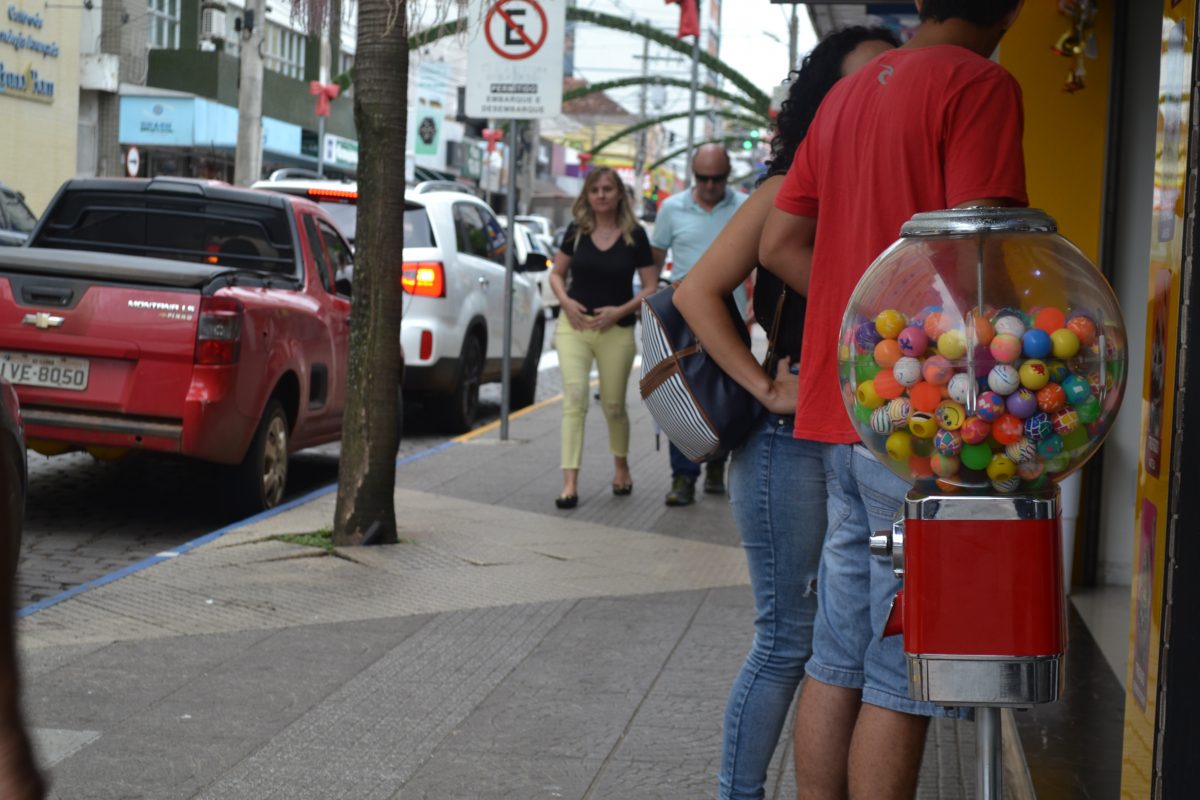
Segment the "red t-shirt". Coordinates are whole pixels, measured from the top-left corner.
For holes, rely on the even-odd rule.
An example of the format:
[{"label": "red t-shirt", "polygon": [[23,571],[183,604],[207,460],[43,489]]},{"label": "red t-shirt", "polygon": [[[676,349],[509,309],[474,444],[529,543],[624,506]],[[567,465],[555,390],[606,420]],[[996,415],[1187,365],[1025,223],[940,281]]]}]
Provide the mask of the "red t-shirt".
[{"label": "red t-shirt", "polygon": [[853,443],[859,439],[841,400],[837,363],[837,341],[843,314],[859,279],[878,255],[898,238],[901,225],[918,212],[945,209],[975,199],[1001,197],[1026,206],[1022,143],[1023,117],[1019,85],[1003,67],[964,48],[942,45],[886,52],[835,85],[821,105],[775,200],[776,207],[795,216],[816,217],[816,234],[800,363],[800,387],[794,431],[795,437],[830,443]]}]

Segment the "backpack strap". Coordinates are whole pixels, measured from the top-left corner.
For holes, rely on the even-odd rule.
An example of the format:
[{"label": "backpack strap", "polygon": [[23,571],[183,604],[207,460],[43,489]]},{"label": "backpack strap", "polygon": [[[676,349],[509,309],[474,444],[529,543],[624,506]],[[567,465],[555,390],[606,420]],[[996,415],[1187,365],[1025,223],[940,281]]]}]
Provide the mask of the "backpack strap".
[{"label": "backpack strap", "polygon": [[652,368],[639,382],[639,391],[643,399],[650,395],[673,375],[681,371],[680,363],[681,359],[701,352],[700,344],[694,344],[669,355]]}]

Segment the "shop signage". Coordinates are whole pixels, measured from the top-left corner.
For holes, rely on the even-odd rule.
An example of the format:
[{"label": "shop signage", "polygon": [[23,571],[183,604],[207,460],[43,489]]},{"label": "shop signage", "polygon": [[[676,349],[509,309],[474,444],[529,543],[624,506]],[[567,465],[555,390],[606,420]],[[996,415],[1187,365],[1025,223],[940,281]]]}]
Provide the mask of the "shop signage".
[{"label": "shop signage", "polygon": [[326,133],[324,141],[324,164],[357,169],[359,154],[357,141],[352,140],[332,134]]},{"label": "shop signage", "polygon": [[436,156],[439,150],[440,136],[443,119],[443,115],[440,109],[423,108],[418,110],[416,121],[416,139],[414,145],[414,153],[417,155]]},{"label": "shop signage", "polygon": [[471,18],[474,22],[469,48],[469,65],[466,89],[466,113],[468,117],[519,119],[535,119],[560,114],[562,105],[563,47],[565,35],[565,0],[475,0]]},{"label": "shop signage", "polygon": [[[47,40],[42,33],[46,21],[39,15],[22,10],[14,4],[6,8],[6,19],[11,27],[0,29],[0,96],[4,96],[52,104],[55,94],[55,81],[47,77],[44,70],[35,68],[30,56],[37,58],[39,62],[60,57],[58,42]],[[15,52],[11,55],[4,56],[9,48]]]}]

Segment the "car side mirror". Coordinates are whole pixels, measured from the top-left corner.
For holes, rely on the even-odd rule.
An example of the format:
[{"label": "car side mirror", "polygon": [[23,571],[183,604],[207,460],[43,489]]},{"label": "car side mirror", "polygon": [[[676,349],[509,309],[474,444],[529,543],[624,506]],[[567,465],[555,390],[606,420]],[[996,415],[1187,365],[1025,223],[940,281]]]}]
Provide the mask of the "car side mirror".
[{"label": "car side mirror", "polygon": [[551,265],[549,260],[542,254],[531,250],[524,262],[519,265],[519,271],[526,272],[543,272],[548,270]]},{"label": "car side mirror", "polygon": [[352,293],[352,285],[350,280],[346,278],[340,278],[336,280],[335,285],[336,293],[348,297],[350,297]]}]

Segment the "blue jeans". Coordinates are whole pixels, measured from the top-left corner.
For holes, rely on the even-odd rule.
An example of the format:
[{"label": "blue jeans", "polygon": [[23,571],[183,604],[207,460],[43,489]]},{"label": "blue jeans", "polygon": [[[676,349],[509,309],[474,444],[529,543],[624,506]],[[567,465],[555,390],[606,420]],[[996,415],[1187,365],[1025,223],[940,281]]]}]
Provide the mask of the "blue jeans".
[{"label": "blue jeans", "polygon": [[[694,481],[699,478],[701,471],[701,465],[693,462],[684,455],[673,443],[669,443],[669,448],[670,462],[673,478],[678,477],[685,477]],[[724,458],[710,463],[724,463]]]},{"label": "blue jeans", "polygon": [[756,613],[753,645],[730,691],[724,721],[724,742],[719,780],[721,800],[763,799],[766,773],[811,651],[813,621],[817,610],[816,581],[826,526],[826,478],[821,444],[792,438],[792,418],[768,414],[742,447],[733,453],[729,476],[730,502],[747,557]]}]

